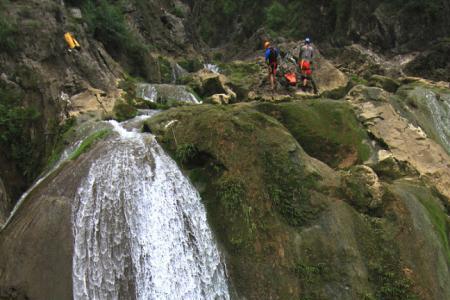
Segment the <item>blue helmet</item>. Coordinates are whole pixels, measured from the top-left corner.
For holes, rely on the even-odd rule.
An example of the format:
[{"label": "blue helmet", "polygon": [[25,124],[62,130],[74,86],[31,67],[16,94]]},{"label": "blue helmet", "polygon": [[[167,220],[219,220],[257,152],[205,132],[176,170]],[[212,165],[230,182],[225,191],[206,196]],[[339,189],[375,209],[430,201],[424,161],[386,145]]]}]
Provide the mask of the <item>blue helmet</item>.
[{"label": "blue helmet", "polygon": [[310,42],[311,44],[311,40],[308,36],[306,39],[305,37],[305,43],[309,44]]}]

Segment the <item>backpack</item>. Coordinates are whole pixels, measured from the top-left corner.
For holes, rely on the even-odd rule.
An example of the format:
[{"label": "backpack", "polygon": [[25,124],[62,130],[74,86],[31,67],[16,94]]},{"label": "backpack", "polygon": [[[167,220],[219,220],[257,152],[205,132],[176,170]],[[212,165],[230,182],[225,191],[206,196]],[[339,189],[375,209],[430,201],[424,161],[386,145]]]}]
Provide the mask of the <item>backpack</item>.
[{"label": "backpack", "polygon": [[269,57],[269,63],[275,63],[277,60],[278,53],[277,52],[273,47],[270,47],[269,50],[270,50]]}]

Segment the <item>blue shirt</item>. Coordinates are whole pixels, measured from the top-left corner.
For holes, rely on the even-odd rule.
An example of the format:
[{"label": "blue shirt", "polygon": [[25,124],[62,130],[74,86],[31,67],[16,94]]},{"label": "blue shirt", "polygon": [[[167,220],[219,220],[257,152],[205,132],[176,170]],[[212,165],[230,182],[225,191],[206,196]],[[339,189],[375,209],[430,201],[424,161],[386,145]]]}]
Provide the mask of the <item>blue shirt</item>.
[{"label": "blue shirt", "polygon": [[[269,62],[269,58],[271,50],[270,46],[269,48],[266,49],[265,55],[265,59],[266,63]],[[277,59],[278,57],[279,53],[277,48],[272,48],[275,52]]]}]

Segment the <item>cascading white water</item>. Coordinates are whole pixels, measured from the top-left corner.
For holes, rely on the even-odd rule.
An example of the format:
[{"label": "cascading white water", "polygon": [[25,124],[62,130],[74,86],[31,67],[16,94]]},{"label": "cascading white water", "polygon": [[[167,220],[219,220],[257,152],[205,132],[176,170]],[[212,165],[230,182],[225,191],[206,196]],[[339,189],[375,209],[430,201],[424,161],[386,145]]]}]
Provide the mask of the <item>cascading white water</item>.
[{"label": "cascading white water", "polygon": [[154,84],[142,83],[137,85],[136,90],[136,96],[145,100],[156,103],[166,103],[171,101],[182,102],[197,104],[202,103],[193,93],[189,91],[187,87],[183,85],[163,84]]},{"label": "cascading white water", "polygon": [[204,69],[216,74],[220,73],[220,70],[218,66],[217,65],[208,63],[209,64],[204,64]]},{"label": "cascading white water", "polygon": [[444,99],[438,100],[436,94],[430,91],[426,91],[426,102],[432,116],[432,120],[441,141],[446,150],[450,153],[450,99]]},{"label": "cascading white water", "polygon": [[74,299],[229,299],[228,289],[224,267],[206,220],[206,214],[198,193],[178,168],[175,162],[165,154],[152,135],[129,131],[115,121],[110,122],[118,135],[109,140],[104,153],[91,165],[89,174],[80,185],[74,204],[73,216],[74,238],[73,277]]}]

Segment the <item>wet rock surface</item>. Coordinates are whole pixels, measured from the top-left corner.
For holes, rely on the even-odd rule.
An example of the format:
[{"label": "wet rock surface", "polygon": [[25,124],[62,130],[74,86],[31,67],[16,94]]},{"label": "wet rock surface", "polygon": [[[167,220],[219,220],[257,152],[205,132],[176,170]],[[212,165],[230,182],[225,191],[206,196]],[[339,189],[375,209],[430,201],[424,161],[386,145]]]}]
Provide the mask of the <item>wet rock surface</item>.
[{"label": "wet rock surface", "polygon": [[392,153],[397,160],[402,161],[407,161],[423,176],[433,183],[441,193],[450,199],[450,158],[444,149],[438,144],[431,139],[419,128],[408,122],[408,120],[399,115],[394,108],[388,101],[387,95],[379,91],[374,91],[369,88],[361,86],[357,86],[350,91],[346,99],[356,108],[357,114],[367,129],[374,137],[382,142]]}]

